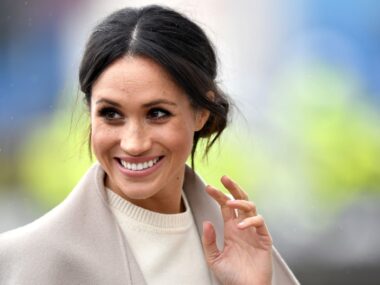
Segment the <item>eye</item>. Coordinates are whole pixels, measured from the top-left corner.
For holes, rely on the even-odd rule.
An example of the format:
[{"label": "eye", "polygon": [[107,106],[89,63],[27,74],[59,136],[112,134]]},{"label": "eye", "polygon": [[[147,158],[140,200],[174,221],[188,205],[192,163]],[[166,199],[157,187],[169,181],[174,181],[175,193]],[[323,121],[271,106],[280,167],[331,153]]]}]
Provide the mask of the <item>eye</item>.
[{"label": "eye", "polygon": [[154,108],[154,109],[149,110],[148,115],[147,114],[148,119],[153,120],[161,120],[169,117],[170,115],[171,117],[171,113],[163,109],[158,108]]},{"label": "eye", "polygon": [[103,108],[98,111],[98,115],[108,121],[112,121],[117,120],[122,118],[122,116],[119,111],[114,108],[106,107],[108,108]]}]

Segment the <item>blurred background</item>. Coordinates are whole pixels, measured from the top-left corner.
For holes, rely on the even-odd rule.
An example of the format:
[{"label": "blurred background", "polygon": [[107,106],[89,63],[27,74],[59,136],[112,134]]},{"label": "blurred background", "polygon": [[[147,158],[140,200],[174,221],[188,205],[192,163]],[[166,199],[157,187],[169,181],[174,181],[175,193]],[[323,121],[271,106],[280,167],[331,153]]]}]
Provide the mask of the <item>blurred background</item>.
[{"label": "blurred background", "polygon": [[212,151],[208,160],[196,160],[196,168],[208,183],[221,187],[219,177],[227,173],[244,187],[267,220],[277,247],[303,284],[379,284],[380,272],[380,1],[279,0],[231,1],[224,0],[118,1],[82,0],[51,1],[45,0],[23,1],[1,0],[0,8],[0,232],[21,226],[37,218],[63,200],[92,162],[87,147],[88,115],[77,83],[79,62],[92,27],[115,9],[156,3],[172,7],[186,14],[204,28],[216,46],[220,61],[219,83],[234,100],[236,106],[232,122],[220,142]]}]

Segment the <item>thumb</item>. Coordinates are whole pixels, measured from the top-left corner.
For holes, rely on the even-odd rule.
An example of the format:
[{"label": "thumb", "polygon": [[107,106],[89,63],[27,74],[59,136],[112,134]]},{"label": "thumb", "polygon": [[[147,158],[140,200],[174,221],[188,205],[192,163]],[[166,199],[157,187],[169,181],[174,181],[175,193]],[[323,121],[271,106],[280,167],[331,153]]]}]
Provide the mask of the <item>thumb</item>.
[{"label": "thumb", "polygon": [[203,232],[202,239],[203,249],[205,254],[206,260],[208,264],[212,264],[216,258],[220,255],[220,252],[217,247],[216,242],[216,236],[214,228],[210,222],[203,222]]}]

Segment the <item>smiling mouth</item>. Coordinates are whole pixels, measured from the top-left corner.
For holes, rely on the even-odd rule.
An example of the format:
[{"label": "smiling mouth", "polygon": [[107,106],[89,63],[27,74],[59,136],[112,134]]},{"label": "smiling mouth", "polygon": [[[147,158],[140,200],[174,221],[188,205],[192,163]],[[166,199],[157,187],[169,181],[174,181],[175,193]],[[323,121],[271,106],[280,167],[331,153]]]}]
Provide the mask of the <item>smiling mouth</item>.
[{"label": "smiling mouth", "polygon": [[152,167],[160,161],[163,157],[164,156],[160,156],[148,161],[137,163],[127,162],[121,159],[118,159],[119,164],[124,168],[131,171],[142,171],[148,169]]}]

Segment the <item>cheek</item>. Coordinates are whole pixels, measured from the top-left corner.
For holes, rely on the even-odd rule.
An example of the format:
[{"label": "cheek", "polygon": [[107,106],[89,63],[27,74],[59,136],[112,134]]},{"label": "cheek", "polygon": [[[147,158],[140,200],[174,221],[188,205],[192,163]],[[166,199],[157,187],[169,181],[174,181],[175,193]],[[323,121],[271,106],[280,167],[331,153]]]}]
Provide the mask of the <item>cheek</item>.
[{"label": "cheek", "polygon": [[109,128],[109,127],[99,124],[94,124],[92,125],[91,132],[91,146],[93,150],[95,155],[98,157],[103,153],[107,151],[114,143],[116,139],[116,133]]},{"label": "cheek", "polygon": [[102,152],[102,147],[100,147],[105,145],[102,143],[103,139],[101,135],[96,131],[92,130],[91,137],[91,147],[95,156],[96,156],[99,161],[100,157],[100,156]]},{"label": "cheek", "polygon": [[166,144],[173,154],[179,157],[177,158],[182,160],[186,160],[190,153],[192,148],[193,142],[194,130],[193,132],[192,126],[185,124],[180,125],[170,129],[165,135],[162,131],[161,135],[165,140]]}]

